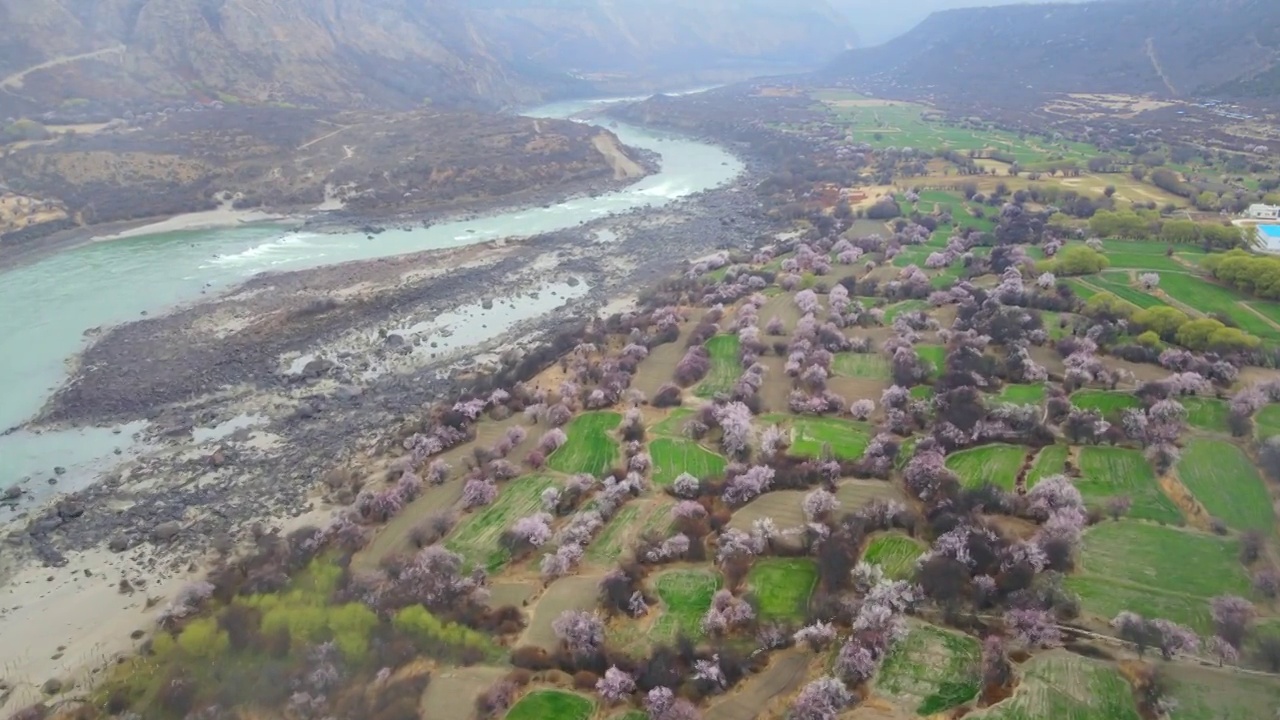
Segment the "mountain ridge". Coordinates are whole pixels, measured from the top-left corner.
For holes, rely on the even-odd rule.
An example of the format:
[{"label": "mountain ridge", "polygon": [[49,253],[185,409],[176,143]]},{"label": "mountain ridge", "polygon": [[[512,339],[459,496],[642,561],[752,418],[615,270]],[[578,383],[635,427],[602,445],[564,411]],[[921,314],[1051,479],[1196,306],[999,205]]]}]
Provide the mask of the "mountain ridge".
[{"label": "mountain ridge", "polygon": [[1062,3],[948,10],[935,13],[909,32],[881,46],[851,51],[840,56],[820,74],[826,79],[846,78],[873,90],[890,94],[903,91],[957,97],[980,92],[993,99],[1059,92],[1113,92],[1187,97],[1226,93],[1266,97],[1280,95],[1280,4],[1261,0],[1112,0],[1080,4]]},{"label": "mountain ridge", "polygon": [[273,103],[356,108],[433,106],[493,109],[592,92],[585,74],[601,72],[637,77],[685,68],[716,70],[755,63],[816,67],[845,48],[851,35],[848,23],[822,0],[802,0],[780,14],[772,0],[708,0],[693,7],[668,0],[642,4],[609,0],[489,0],[480,4],[453,0],[161,0],[0,0],[0,97],[10,117],[63,108],[70,102],[114,109],[219,100],[249,104]]}]

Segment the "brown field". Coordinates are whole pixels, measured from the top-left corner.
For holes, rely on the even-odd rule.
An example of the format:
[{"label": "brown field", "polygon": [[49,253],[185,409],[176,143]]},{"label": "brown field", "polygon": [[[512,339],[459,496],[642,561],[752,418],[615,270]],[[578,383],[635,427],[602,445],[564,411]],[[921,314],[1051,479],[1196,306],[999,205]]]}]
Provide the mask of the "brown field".
[{"label": "brown field", "polygon": [[747,679],[732,693],[710,707],[704,716],[708,720],[749,720],[766,714],[761,711],[773,702],[799,689],[807,679],[810,654],[804,650],[792,649],[781,653],[773,660],[765,671]]},{"label": "brown field", "polygon": [[808,491],[796,490],[783,490],[764,494],[735,511],[728,527],[747,531],[756,520],[768,517],[773,519],[779,529],[801,527],[806,523],[801,504]]},{"label": "brown field", "polygon": [[841,501],[841,511],[848,511],[860,507],[878,499],[895,500],[901,502],[905,500],[903,493],[897,486],[888,482],[874,480],[842,479],[835,495]]},{"label": "brown field", "polygon": [[567,610],[593,610],[597,604],[598,585],[603,576],[588,576],[576,575],[561,578],[552,583],[541,596],[535,605],[527,627],[517,646],[526,645],[535,645],[552,651],[557,645],[558,641],[552,629],[552,624],[561,613]]},{"label": "brown field", "polygon": [[882,415],[880,402],[883,391],[891,385],[891,381],[862,378],[851,378],[840,376],[834,376],[828,379],[828,385],[830,389],[851,403],[859,399],[872,399],[876,404],[876,410],[872,417],[873,421],[880,419]]},{"label": "brown field", "polygon": [[790,380],[784,370],[786,359],[773,355],[761,356],[759,361],[768,368],[766,380],[760,391],[760,397],[767,412],[786,412],[788,408],[788,395],[790,391]]},{"label": "brown field", "polygon": [[490,598],[489,607],[501,607],[509,605],[517,607],[521,607],[538,592],[539,588],[534,582],[494,582],[489,585]]},{"label": "brown field", "polygon": [[444,669],[432,675],[430,683],[421,699],[422,716],[434,720],[471,720],[475,712],[474,702],[477,697],[509,671],[505,669],[485,666],[471,666],[473,667]]},{"label": "brown field", "polygon": [[461,479],[466,470],[464,462],[476,447],[489,447],[502,437],[508,428],[521,425],[527,429],[529,436],[508,455],[508,459],[518,466],[524,456],[535,447],[543,429],[526,422],[521,414],[502,421],[487,420],[476,425],[476,441],[463,444],[438,455],[452,466],[449,480],[444,485],[427,488],[421,496],[379,529],[373,540],[352,561],[357,567],[372,568],[385,558],[398,553],[408,553],[414,551],[408,540],[410,531],[425,518],[454,507],[460,499],[464,484]]},{"label": "brown field", "polygon": [[[783,321],[784,327],[788,335],[795,330],[796,325],[802,316],[799,309],[795,304],[793,294],[783,293],[769,299],[759,312],[762,327],[774,317],[778,317]],[[773,338],[769,336],[763,336],[765,343],[771,342]]]},{"label": "brown field", "polygon": [[694,308],[690,313],[690,319],[681,326],[680,336],[676,341],[653,348],[646,360],[640,363],[632,381],[632,387],[642,391],[651,398],[662,385],[672,381],[672,373],[675,366],[684,355],[688,335],[706,313],[706,308]]}]

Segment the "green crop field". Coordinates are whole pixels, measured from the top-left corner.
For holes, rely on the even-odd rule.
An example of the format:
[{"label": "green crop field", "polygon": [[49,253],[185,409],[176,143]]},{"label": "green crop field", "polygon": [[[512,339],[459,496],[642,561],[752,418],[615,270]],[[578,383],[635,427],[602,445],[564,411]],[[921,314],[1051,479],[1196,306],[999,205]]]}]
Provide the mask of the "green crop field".
[{"label": "green crop field", "polygon": [[918,541],[901,534],[885,534],[874,537],[868,545],[863,557],[863,561],[881,566],[887,576],[893,579],[909,580],[914,574],[917,560],[926,548]]},{"label": "green crop field", "polygon": [[1169,274],[1161,278],[1160,288],[1171,297],[1188,306],[1207,314],[1220,314],[1229,318],[1243,330],[1260,338],[1273,341],[1280,340],[1280,330],[1242,305],[1243,297],[1230,289],[1191,275]]},{"label": "green crop field", "polygon": [[1086,279],[1088,283],[1102,290],[1113,293],[1120,298],[1144,309],[1167,305],[1163,301],[1131,285],[1128,273],[1105,273],[1098,275],[1090,276]]},{"label": "green crop field", "polygon": [[1109,497],[1127,495],[1133,503],[1128,517],[1167,523],[1179,523],[1183,517],[1175,504],[1162,490],[1151,466],[1138,450],[1117,447],[1087,446],[1079,450],[1079,466],[1082,476],[1075,483],[1089,505],[1102,506]]},{"label": "green crop field", "polygon": [[1032,404],[1039,405],[1044,401],[1045,393],[1045,384],[1010,384],[1004,386],[1001,391],[994,399],[998,402],[1016,404]]},{"label": "green crop field", "polygon": [[617,443],[609,434],[621,421],[621,415],[613,412],[586,412],[575,417],[565,429],[569,440],[548,458],[547,467],[565,473],[587,473],[598,477],[608,470],[618,455]]},{"label": "green crop field", "polygon": [[1027,455],[1027,448],[1002,444],[982,446],[952,453],[946,457],[946,466],[958,474],[963,486],[969,488],[976,488],[988,482],[1010,491],[1014,489],[1017,476]]},{"label": "green crop field", "polygon": [[762,558],[756,560],[746,579],[758,603],[758,615],[762,621],[775,620],[802,623],[806,618],[810,596],[817,582],[817,566],[813,560],[806,558]]},{"label": "green crop field", "polygon": [[935,370],[935,377],[943,371],[945,367],[946,347],[939,345],[917,345],[915,349],[918,357],[932,364]]},{"label": "green crop field", "polygon": [[725,458],[706,449],[691,440],[666,438],[660,438],[650,443],[650,452],[653,463],[653,483],[662,486],[669,485],[681,474],[686,472],[700,479],[723,475],[727,462]]},{"label": "green crop field", "polygon": [[1227,402],[1216,398],[1204,398],[1192,396],[1188,396],[1177,399],[1188,411],[1187,421],[1189,425],[1206,430],[1225,433],[1229,431],[1227,419],[1229,412]]},{"label": "green crop field", "polygon": [[935,391],[933,387],[928,385],[918,385],[910,388],[910,395],[913,399],[929,401],[935,396]]},{"label": "green crop field", "polygon": [[1068,578],[1067,586],[1081,596],[1084,609],[1108,621],[1122,610],[1132,610],[1148,617],[1161,617],[1192,626],[1202,632],[1208,630],[1208,599],[1223,594],[1248,595],[1249,580],[1238,560],[1239,543],[1235,540],[1167,527],[1131,521],[1106,521],[1086,531],[1080,556],[1080,573]]},{"label": "green crop field", "polygon": [[1273,323],[1280,324],[1280,303],[1263,300],[1252,300],[1243,304],[1262,314]]},{"label": "green crop field", "polygon": [[1179,702],[1174,716],[1179,720],[1268,720],[1275,709],[1280,706],[1280,685],[1271,677],[1250,676],[1234,672],[1178,664],[1169,666],[1164,674],[1170,685],[1171,696]]},{"label": "green crop field", "polygon": [[1056,444],[1042,448],[1038,453],[1034,462],[1027,475],[1026,482],[1028,489],[1033,488],[1042,478],[1065,473],[1065,464],[1069,456],[1069,447],[1064,445]]},{"label": "green crop field", "polygon": [[707,376],[697,388],[695,394],[708,399],[718,393],[729,392],[742,371],[739,357],[740,341],[736,335],[717,335],[707,340],[706,347],[711,357],[711,367]]},{"label": "green crop field", "polygon": [[680,633],[693,638],[702,637],[700,625],[702,618],[710,608],[712,597],[721,585],[720,576],[711,572],[691,570],[677,570],[663,573],[655,581],[656,591],[664,606],[664,612],[655,623],[653,633],[654,638],[673,639]]},{"label": "green crop field", "polygon": [[768,416],[787,422],[791,428],[791,452],[798,456],[818,458],[821,454],[825,445],[829,445],[835,457],[843,459],[856,459],[861,457],[869,442],[872,427],[866,423],[830,418],[787,416]]},{"label": "green crop field", "polygon": [[975,698],[980,690],[980,647],[976,638],[943,630],[935,626],[922,623],[913,623],[907,637],[895,645],[888,654],[874,682],[877,690],[908,702],[916,714],[923,716],[933,715],[963,704]]},{"label": "green crop field", "polygon": [[464,518],[448,537],[445,544],[447,548],[462,555],[468,562],[492,572],[503,566],[510,558],[509,552],[499,544],[501,536],[517,519],[538,512],[541,508],[541,493],[557,483],[550,477],[534,475],[518,478],[502,486],[501,491],[495,502]]},{"label": "green crop field", "polygon": [[834,356],[832,367],[836,374],[847,377],[880,380],[887,380],[891,377],[889,360],[879,353],[868,353],[864,354],[852,353],[839,353]]},{"label": "green crop field", "polygon": [[891,324],[894,319],[899,315],[903,313],[929,309],[929,304],[923,300],[906,300],[888,305],[885,309],[885,314],[884,319],[886,324]]},{"label": "green crop field", "polygon": [[657,424],[653,426],[652,431],[657,434],[678,437],[683,437],[683,428],[686,422],[694,415],[693,411],[687,408],[678,407],[671,410],[669,415]]},{"label": "green crop field", "polygon": [[1087,390],[1080,390],[1070,396],[1071,403],[1079,408],[1088,410],[1093,409],[1099,410],[1105,417],[1111,418],[1119,415],[1122,410],[1141,407],[1142,403],[1137,397],[1129,393],[1117,391]]},{"label": "green crop field", "polygon": [[1100,292],[1079,280],[1074,278],[1067,278],[1065,281],[1067,284],[1080,299],[1087,300]]},{"label": "green crop field", "polygon": [[1212,515],[1223,520],[1231,527],[1238,530],[1254,529],[1268,531],[1273,527],[1275,519],[1269,494],[1257,470],[1243,450],[1227,441],[1204,439],[1196,439],[1187,443],[1177,467],[1179,478]]},{"label": "green crop field", "polygon": [[506,720],[546,720],[551,717],[560,720],[587,720],[594,712],[595,706],[593,702],[582,696],[558,690],[540,690],[529,694],[519,700],[506,714]]},{"label": "green crop field", "polygon": [[1132,688],[1116,668],[1063,651],[1036,655],[1022,667],[1023,678],[1018,689],[1012,697],[989,710],[972,714],[968,717],[985,720],[1141,720],[1134,698]]},{"label": "green crop field", "polygon": [[1269,404],[1260,409],[1254,418],[1256,436],[1263,439],[1276,435],[1280,435],[1280,404]]}]

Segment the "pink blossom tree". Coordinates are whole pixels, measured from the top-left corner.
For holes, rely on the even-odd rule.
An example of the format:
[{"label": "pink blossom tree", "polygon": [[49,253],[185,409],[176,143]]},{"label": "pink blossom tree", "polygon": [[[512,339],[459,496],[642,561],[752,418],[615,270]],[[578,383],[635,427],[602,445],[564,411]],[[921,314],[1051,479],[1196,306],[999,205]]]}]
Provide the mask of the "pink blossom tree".
[{"label": "pink blossom tree", "polygon": [[590,658],[598,654],[605,644],[605,634],[604,623],[596,613],[574,610],[565,610],[552,623],[553,632],[571,654],[578,658]]},{"label": "pink blossom tree", "polygon": [[1051,614],[1043,610],[1029,609],[1014,609],[1006,612],[1004,616],[1004,624],[1009,633],[1028,648],[1053,647],[1061,643],[1061,634]]},{"label": "pink blossom tree", "polygon": [[788,717],[792,720],[834,720],[848,707],[853,704],[854,698],[841,680],[829,676],[825,676],[806,685],[795,699]]},{"label": "pink blossom tree", "polygon": [[619,669],[615,666],[611,666],[597,682],[596,689],[599,695],[609,704],[616,704],[624,702],[636,691],[636,684],[634,678],[628,673]]}]

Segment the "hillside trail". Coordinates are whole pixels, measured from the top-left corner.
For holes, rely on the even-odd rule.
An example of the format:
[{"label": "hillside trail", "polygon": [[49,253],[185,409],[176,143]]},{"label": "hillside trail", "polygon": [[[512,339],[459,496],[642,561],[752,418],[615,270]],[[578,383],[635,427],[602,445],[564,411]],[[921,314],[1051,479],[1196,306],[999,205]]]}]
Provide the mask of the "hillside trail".
[{"label": "hillside trail", "polygon": [[23,88],[26,76],[32,73],[71,63],[111,54],[123,53],[127,48],[123,43],[115,46],[77,55],[56,57],[8,76],[0,81],[0,88],[15,90]]},{"label": "hillside trail", "polygon": [[1176,88],[1165,73],[1160,63],[1155,50],[1154,42],[1154,38],[1147,37],[1144,48],[1147,55],[1150,60],[1155,71],[1171,94],[1175,96],[1179,94]]},{"label": "hillside trail", "polygon": [[1238,301],[1236,304],[1265,322],[1273,328],[1280,330],[1280,323],[1276,322],[1269,317],[1262,313],[1245,301]]}]

